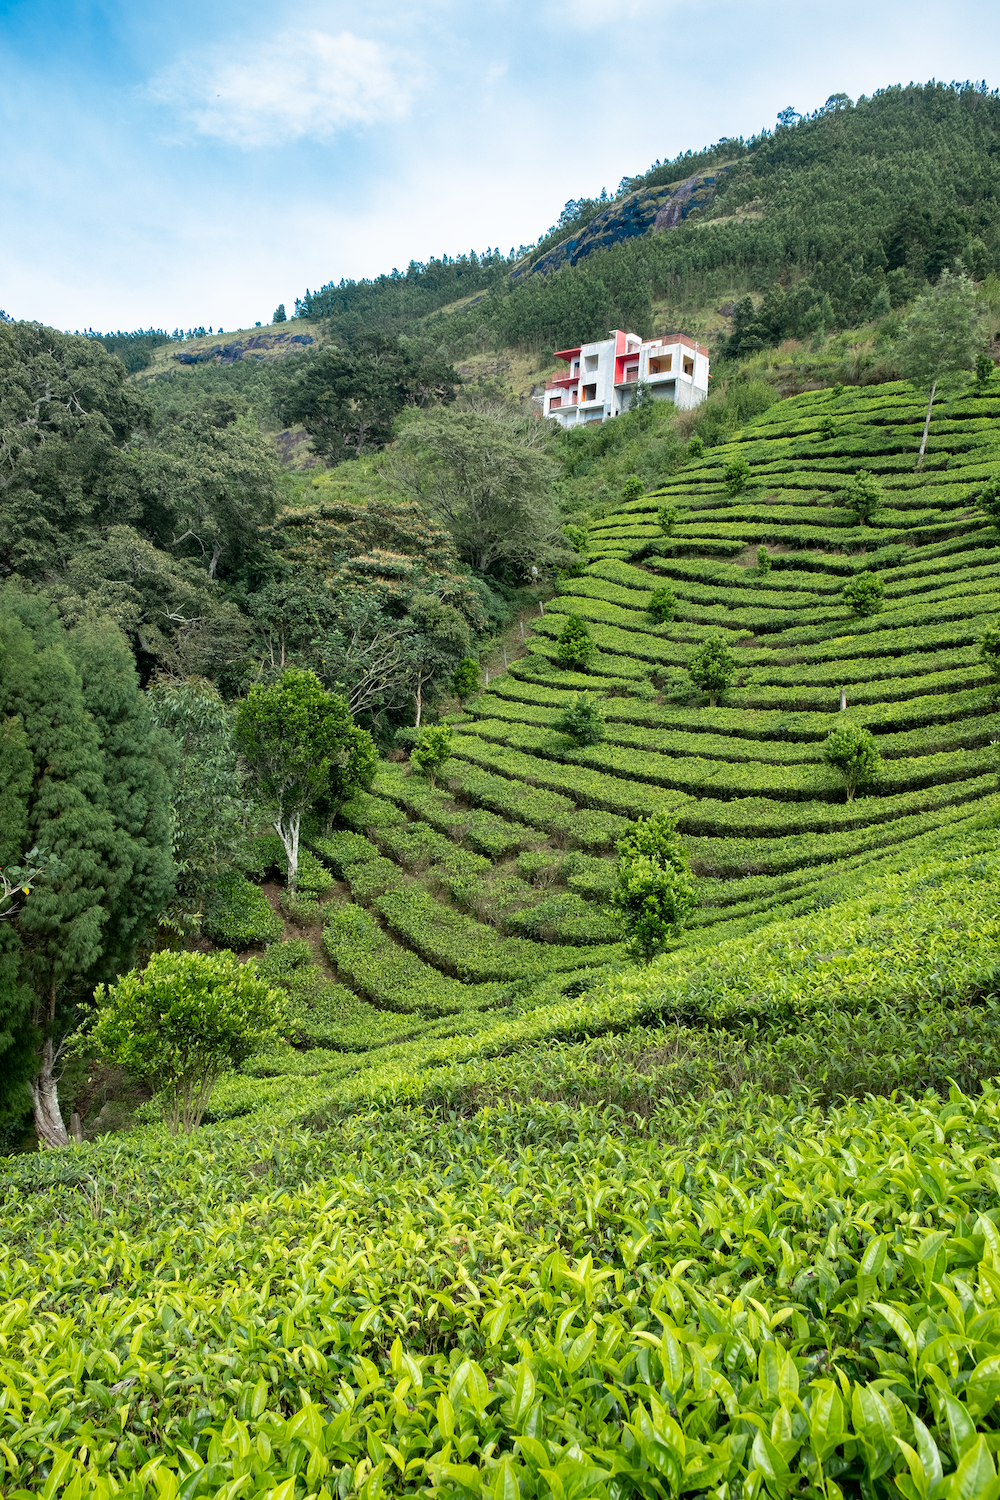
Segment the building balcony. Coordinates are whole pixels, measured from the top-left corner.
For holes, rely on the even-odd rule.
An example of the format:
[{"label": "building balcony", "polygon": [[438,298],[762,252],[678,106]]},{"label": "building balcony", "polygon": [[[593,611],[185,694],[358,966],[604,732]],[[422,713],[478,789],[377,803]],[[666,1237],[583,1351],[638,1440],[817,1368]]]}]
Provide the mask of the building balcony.
[{"label": "building balcony", "polygon": [[545,388],[546,391],[556,389],[561,390],[565,390],[570,386],[574,386],[578,384],[580,378],[579,374],[568,374],[555,377],[546,381]]}]

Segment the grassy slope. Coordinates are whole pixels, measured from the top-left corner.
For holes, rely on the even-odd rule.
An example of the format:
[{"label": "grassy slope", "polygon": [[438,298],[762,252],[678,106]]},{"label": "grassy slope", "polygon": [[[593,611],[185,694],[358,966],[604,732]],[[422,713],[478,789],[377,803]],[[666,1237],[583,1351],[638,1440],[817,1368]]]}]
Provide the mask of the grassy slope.
[{"label": "grassy slope", "polygon": [[[902,387],[784,401],[666,486],[686,513],[669,541],[649,522],[661,498],[634,501],[594,525],[590,566],[536,622],[529,652],[471,705],[439,790],[392,763],[319,852],[332,874],[310,867],[332,971],[304,943],[273,944],[261,962],[291,993],[301,1045],[277,1050],[217,1088],[212,1122],[190,1146],[145,1127],[130,1136],[6,1164],[0,1443],[6,1494],[177,1496],[305,1497],[421,1493],[466,1497],[709,1495],[922,1495],[942,1468],[942,1495],[995,1493],[998,1099],[981,1081],[1000,1072],[998,797],[989,754],[993,701],[973,650],[980,621],[997,613],[994,534],[968,508],[972,484],[996,469],[995,400],[965,397],[940,410],[924,475],[912,474],[920,412]],[[676,808],[698,869],[704,905],[683,947],[639,974],[608,949],[602,906],[614,836],[626,818],[659,805]],[[884,749],[886,783],[849,808],[816,755],[823,736],[839,719],[839,686]],[[720,708],[658,691],[707,631],[731,637],[743,679]],[[568,755],[551,728],[553,710],[581,685],[606,693],[610,737],[593,751]],[[883,474],[887,509],[861,534],[834,499],[846,476],[862,465]],[[588,674],[570,676],[553,665],[553,638],[567,609],[587,615],[600,651]],[[844,578],[874,560],[888,583],[885,614],[853,622],[837,599]],[[667,577],[682,603],[674,625],[655,628],[643,608],[651,585]],[[750,459],[755,492],[730,501],[719,480],[733,449]],[[761,540],[777,553],[766,578],[750,567]],[[898,1086],[924,1099],[875,1098]],[[817,437],[829,411],[837,434]]]}]

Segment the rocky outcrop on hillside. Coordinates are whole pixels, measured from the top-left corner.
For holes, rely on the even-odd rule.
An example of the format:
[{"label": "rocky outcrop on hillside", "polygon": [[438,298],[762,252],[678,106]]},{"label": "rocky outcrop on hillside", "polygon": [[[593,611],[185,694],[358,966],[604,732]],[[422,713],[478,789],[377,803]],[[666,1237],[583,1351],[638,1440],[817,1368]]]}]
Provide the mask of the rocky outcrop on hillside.
[{"label": "rocky outcrop on hillside", "polygon": [[711,201],[718,178],[728,169],[724,167],[711,174],[695,174],[680,184],[640,190],[612,203],[593,218],[579,234],[560,243],[526,267],[520,267],[512,273],[512,279],[518,280],[537,273],[545,274],[564,265],[575,266],[579,261],[595,251],[651,231],[662,231],[677,227],[696,208],[702,209]]},{"label": "rocky outcrop on hillside", "polygon": [[311,335],[283,333],[279,334],[261,333],[247,338],[195,350],[176,352],[173,357],[184,366],[208,362],[231,364],[247,357],[262,360],[283,358],[292,353],[300,352],[315,341]]}]

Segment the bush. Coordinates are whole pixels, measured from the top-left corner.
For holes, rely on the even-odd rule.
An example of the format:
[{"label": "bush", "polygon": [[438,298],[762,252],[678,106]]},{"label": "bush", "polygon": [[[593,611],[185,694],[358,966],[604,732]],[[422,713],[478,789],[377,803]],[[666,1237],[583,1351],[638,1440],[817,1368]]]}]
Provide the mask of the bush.
[{"label": "bush", "polygon": [[558,660],[565,665],[580,668],[585,667],[593,655],[594,645],[587,625],[580,615],[573,613],[568,616],[558,638],[556,653]]},{"label": "bush", "polygon": [[857,789],[878,777],[882,764],[875,740],[870,731],[862,727],[848,725],[831,733],[824,744],[822,752],[825,762],[839,772],[845,783],[847,802],[853,802]]},{"label": "bush", "polygon": [[974,502],[977,508],[996,526],[1000,527],[1000,476],[993,479],[980,489],[974,496]]},{"label": "bush", "polygon": [[978,645],[979,657],[994,676],[1000,677],[1000,624],[994,624],[987,627],[979,638]]},{"label": "bush", "polygon": [[[475,658],[468,657],[461,662],[453,675],[452,686],[456,697],[463,702],[470,697],[479,692],[481,685],[479,663]],[[397,733],[397,743],[399,738]]]},{"label": "bush", "polygon": [[867,470],[859,470],[845,493],[845,502],[855,515],[857,524],[867,524],[883,506],[883,494],[882,487],[878,480]]},{"label": "bush", "polygon": [[705,450],[705,444],[699,433],[694,433],[688,441],[686,453],[688,458],[695,459],[699,459],[703,457]]},{"label": "bush", "polygon": [[673,504],[665,504],[658,509],[657,516],[657,521],[662,533],[667,536],[671,536],[680,517],[680,512],[677,506]]},{"label": "bush", "polygon": [[200,1123],[217,1079],[277,1037],[286,1009],[285,996],[259,979],[253,959],[241,965],[230,951],[216,954],[160,952],[153,955],[144,971],[133,970],[111,985],[98,987],[94,1041],[100,1056],[127,1069],[164,1095],[164,1114],[173,1135],[182,1127],[188,1133]]},{"label": "bush", "polygon": [[770,555],[766,546],[762,545],[757,548],[756,560],[757,572],[761,575],[769,573],[772,569],[772,561]]},{"label": "bush", "polygon": [[668,624],[675,618],[677,610],[677,598],[669,585],[663,584],[654,589],[651,596],[649,606],[649,612],[656,621],[661,624]]},{"label": "bush", "polygon": [[675,820],[668,813],[657,813],[646,819],[639,819],[633,829],[617,843],[618,859],[615,888],[610,901],[628,933],[633,952],[639,960],[647,964],[676,938],[694,910],[697,903],[687,855],[676,834]]},{"label": "bush", "polygon": [[884,580],[870,572],[862,572],[847,582],[842,590],[842,598],[856,616],[864,618],[876,615],[882,611],[885,589]]},{"label": "bush", "polygon": [[644,493],[644,486],[642,480],[636,475],[631,475],[625,481],[622,487],[621,494],[625,501],[640,498]]},{"label": "bush", "polygon": [[232,871],[217,880],[214,895],[206,908],[204,931],[214,942],[240,950],[280,938],[284,929],[281,918],[273,909],[263,891],[238,872]]},{"label": "bush", "polygon": [[751,477],[751,470],[747,459],[741,455],[729,460],[724,467],[723,474],[725,487],[728,493],[734,497],[746,491]]},{"label": "bush", "polygon": [[451,755],[452,745],[452,730],[450,725],[443,724],[435,726],[429,726],[421,730],[419,738],[410,756],[410,762],[426,775],[432,787],[436,785],[436,775]]},{"label": "bush", "polygon": [[577,554],[584,557],[589,551],[589,539],[587,531],[583,528],[568,522],[563,528],[563,535]]},{"label": "bush", "polygon": [[719,695],[726,691],[732,684],[736,671],[736,664],[727,644],[720,636],[705,641],[689,662],[687,670],[691,681],[695,687],[709,695],[710,706],[715,706]]},{"label": "bush", "polygon": [[596,744],[604,738],[605,730],[605,719],[600,703],[589,694],[581,692],[555,721],[555,728],[579,746],[588,746]]}]

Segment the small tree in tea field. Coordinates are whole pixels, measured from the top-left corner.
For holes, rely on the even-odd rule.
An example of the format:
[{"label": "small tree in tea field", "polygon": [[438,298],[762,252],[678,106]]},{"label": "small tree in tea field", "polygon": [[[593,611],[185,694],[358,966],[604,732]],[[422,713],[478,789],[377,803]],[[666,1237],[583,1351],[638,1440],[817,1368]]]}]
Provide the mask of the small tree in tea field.
[{"label": "small tree in tea field", "polygon": [[846,583],[841,591],[843,600],[855,615],[861,617],[870,617],[882,611],[885,587],[883,580],[869,570],[857,575]]},{"label": "small tree in tea field", "polygon": [[844,781],[847,801],[852,803],[859,787],[877,778],[881,768],[881,758],[874,738],[868,729],[849,725],[831,732],[824,744],[822,752],[824,761],[840,774]]},{"label": "small tree in tea field", "polygon": [[677,600],[673,591],[667,584],[659,586],[652,591],[649,607],[649,612],[658,623],[664,624],[669,623],[675,618],[677,609]]},{"label": "small tree in tea field", "polygon": [[98,1053],[148,1083],[162,1098],[164,1114],[172,1134],[191,1131],[200,1124],[219,1076],[241,1064],[279,1034],[287,1003],[285,995],[259,979],[253,958],[241,964],[229,950],[213,954],[162,951],[153,955],[144,971],[134,970],[96,992],[97,1018],[92,1037]]},{"label": "small tree in tea field", "polygon": [[582,693],[577,695],[574,701],[566,707],[555,723],[556,730],[569,738],[578,746],[584,747],[598,743],[605,737],[605,724],[604,715],[599,702],[589,694]]},{"label": "small tree in tea field", "polygon": [[461,661],[453,676],[452,683],[453,690],[457,698],[463,702],[480,691],[480,674],[479,663],[475,658],[467,657]]},{"label": "small tree in tea field", "polygon": [[567,666],[584,668],[591,658],[594,648],[588,627],[582,617],[575,613],[568,616],[558,638],[556,655],[559,661]]},{"label": "small tree in tea field", "polygon": [[452,745],[452,731],[450,725],[442,724],[423,728],[410,756],[411,763],[427,776],[431,786],[435,787],[437,774],[451,755]]},{"label": "small tree in tea field", "polygon": [[235,741],[273,826],[283,844],[287,856],[289,898],[294,900],[297,891],[299,839],[302,816],[321,799],[330,807],[371,783],[378,759],[371,736],[355,724],[345,698],[325,691],[315,674],[301,669],[289,669],[271,686],[255,685],[238,710]]},{"label": "small tree in tea field", "polygon": [[847,506],[852,510],[857,524],[868,523],[877,511],[882,508],[883,498],[882,487],[878,480],[867,470],[860,470],[854,477],[847,489],[845,497]]},{"label": "small tree in tea field", "polygon": [[988,625],[978,639],[979,658],[994,676],[1000,677],[1000,624]]},{"label": "small tree in tea field", "polygon": [[748,487],[751,476],[751,470],[747,459],[741,455],[727,462],[723,472],[725,488],[730,495],[734,497],[744,492]]},{"label": "small tree in tea field", "polygon": [[986,483],[974,496],[974,502],[976,506],[992,523],[995,527],[1000,528],[1000,476]]},{"label": "small tree in tea field", "polygon": [[616,885],[611,900],[629,937],[633,953],[642,963],[648,963],[675,939],[698,904],[687,855],[677,836],[674,819],[668,813],[659,813],[637,822],[626,836],[617,843]]},{"label": "small tree in tea field", "polygon": [[667,503],[660,507],[657,513],[657,521],[662,533],[666,536],[671,536],[680,518],[680,511],[676,505]]},{"label": "small tree in tea field", "polygon": [[708,694],[710,706],[716,706],[719,696],[731,686],[736,674],[736,663],[726,642],[720,637],[705,641],[689,662],[687,670],[692,683],[696,688]]},{"label": "small tree in tea field", "polygon": [[641,498],[645,491],[642,480],[638,476],[633,474],[624,481],[621,492],[622,497],[625,501],[634,499]]}]

